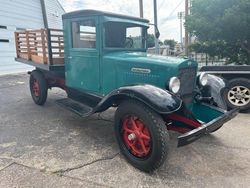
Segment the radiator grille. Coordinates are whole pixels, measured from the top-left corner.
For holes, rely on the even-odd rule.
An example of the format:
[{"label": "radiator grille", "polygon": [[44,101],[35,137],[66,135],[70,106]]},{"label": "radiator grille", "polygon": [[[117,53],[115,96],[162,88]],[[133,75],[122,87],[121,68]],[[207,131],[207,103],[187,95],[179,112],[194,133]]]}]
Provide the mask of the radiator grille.
[{"label": "radiator grille", "polygon": [[188,103],[192,102],[192,98],[195,84],[196,78],[196,69],[194,68],[183,68],[179,70],[178,78],[180,79],[181,87],[179,93],[181,97],[185,103]]}]

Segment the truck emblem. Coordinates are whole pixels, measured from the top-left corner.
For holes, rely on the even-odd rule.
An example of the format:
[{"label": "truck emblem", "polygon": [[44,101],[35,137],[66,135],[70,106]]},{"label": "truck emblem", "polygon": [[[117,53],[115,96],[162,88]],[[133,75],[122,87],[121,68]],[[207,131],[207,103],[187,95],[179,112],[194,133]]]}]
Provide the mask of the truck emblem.
[{"label": "truck emblem", "polygon": [[146,73],[147,74],[151,73],[151,70],[150,69],[136,68],[131,68],[131,72],[142,73]]},{"label": "truck emblem", "polygon": [[190,60],[188,63],[188,66],[191,66],[192,64],[192,62]]}]

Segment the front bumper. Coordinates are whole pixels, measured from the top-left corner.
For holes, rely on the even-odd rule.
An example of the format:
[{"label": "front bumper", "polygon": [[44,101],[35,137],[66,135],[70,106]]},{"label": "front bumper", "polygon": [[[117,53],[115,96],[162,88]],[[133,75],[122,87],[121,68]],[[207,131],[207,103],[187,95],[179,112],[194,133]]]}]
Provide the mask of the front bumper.
[{"label": "front bumper", "polygon": [[230,111],[229,111],[222,115],[214,119],[209,122],[204,124],[200,127],[186,133],[178,137],[178,147],[180,147],[191,143],[203,136],[217,130],[218,129],[225,123],[235,117],[238,113],[238,109],[234,109]]}]

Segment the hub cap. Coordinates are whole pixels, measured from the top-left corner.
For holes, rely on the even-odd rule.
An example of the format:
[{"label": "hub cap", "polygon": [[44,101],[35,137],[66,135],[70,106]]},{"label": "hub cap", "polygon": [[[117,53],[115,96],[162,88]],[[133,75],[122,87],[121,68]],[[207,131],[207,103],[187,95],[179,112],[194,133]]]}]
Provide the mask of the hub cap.
[{"label": "hub cap", "polygon": [[129,147],[130,152],[138,157],[144,157],[148,155],[151,147],[150,144],[150,140],[151,140],[148,128],[144,125],[142,121],[140,121],[137,117],[133,116],[129,116],[123,120],[122,128],[123,130],[123,139],[125,144],[128,149]]},{"label": "hub cap", "polygon": [[228,93],[228,98],[229,102],[236,106],[243,106],[247,105],[250,101],[250,90],[247,88],[243,86],[236,86],[232,88]]},{"label": "hub cap", "polygon": [[34,80],[33,85],[33,92],[36,97],[40,96],[39,95],[39,85],[37,80]]}]

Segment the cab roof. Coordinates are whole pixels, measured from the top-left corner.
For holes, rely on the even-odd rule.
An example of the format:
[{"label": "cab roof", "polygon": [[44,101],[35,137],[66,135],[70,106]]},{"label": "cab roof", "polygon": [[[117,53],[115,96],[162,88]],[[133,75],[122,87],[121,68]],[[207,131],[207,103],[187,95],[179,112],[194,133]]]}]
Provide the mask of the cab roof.
[{"label": "cab roof", "polygon": [[62,16],[63,19],[78,18],[78,17],[91,16],[106,16],[117,17],[121,18],[130,19],[142,22],[144,22],[148,23],[149,21],[149,20],[137,17],[130,16],[126,15],[119,14],[108,12],[96,10],[86,9],[84,10],[80,10],[67,13],[63,15]]}]

